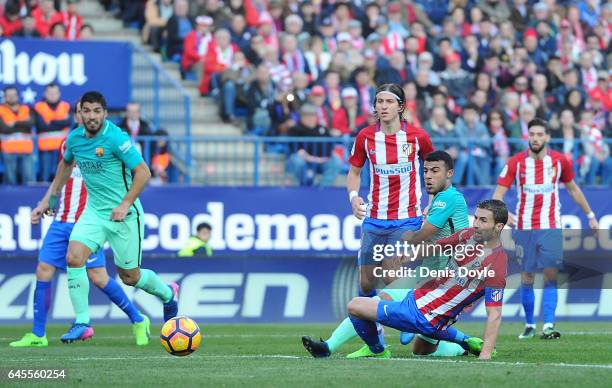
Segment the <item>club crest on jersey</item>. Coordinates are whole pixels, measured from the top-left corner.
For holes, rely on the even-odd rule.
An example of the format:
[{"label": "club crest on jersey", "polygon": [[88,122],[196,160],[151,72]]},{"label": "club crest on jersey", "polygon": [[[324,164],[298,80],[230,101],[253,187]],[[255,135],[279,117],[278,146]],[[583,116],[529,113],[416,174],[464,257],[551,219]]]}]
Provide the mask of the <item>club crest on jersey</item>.
[{"label": "club crest on jersey", "polygon": [[499,302],[503,297],[503,289],[495,289],[491,291],[491,300],[495,302]]},{"label": "club crest on jersey", "polygon": [[374,149],[369,149],[368,151],[370,155],[376,155],[376,150]]},{"label": "club crest on jersey", "polygon": [[97,147],[95,151],[96,156],[98,157],[102,157],[104,154],[104,148],[100,147]]},{"label": "club crest on jersey", "polygon": [[408,156],[411,154],[412,148],[412,144],[408,143],[403,145],[402,150],[405,155]]}]

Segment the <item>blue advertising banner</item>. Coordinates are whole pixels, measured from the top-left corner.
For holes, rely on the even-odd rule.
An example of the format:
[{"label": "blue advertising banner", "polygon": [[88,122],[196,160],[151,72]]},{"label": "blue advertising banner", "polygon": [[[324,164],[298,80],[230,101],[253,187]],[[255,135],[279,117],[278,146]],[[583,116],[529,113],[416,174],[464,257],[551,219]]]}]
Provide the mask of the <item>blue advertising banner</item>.
[{"label": "blue advertising banner", "polygon": [[105,95],[109,108],[123,109],[129,100],[131,92],[131,48],[129,43],[121,42],[86,41],[64,41],[60,40],[11,38],[0,40],[0,88],[10,85],[16,86],[20,92],[21,102],[25,104],[32,104],[42,99],[44,87],[50,83],[57,83],[62,93],[62,99],[72,104],[87,90],[97,90]]},{"label": "blue advertising banner", "polygon": [[[177,281],[180,285],[179,314],[188,315],[201,323],[330,322],[338,321],[346,317],[346,304],[357,292],[357,271],[354,258],[344,257],[321,258],[313,257],[299,258],[275,255],[258,257],[202,259],[156,258],[144,259],[143,266],[154,270],[167,282]],[[0,324],[22,322],[32,319],[32,299],[36,283],[34,274],[36,259],[15,258],[11,259],[0,259]],[[587,289],[565,287],[558,290],[557,320],[612,320],[612,289],[603,287]],[[74,317],[68,293],[66,274],[61,272],[52,283],[52,304],[49,314],[50,321],[69,324]],[[90,293],[90,314],[94,324],[106,322],[127,323],[127,318],[119,308],[111,303],[103,293],[92,286]],[[507,279],[508,285],[504,294],[503,320],[522,320],[522,309],[518,288],[521,274],[512,274]],[[155,322],[162,320],[162,304],[157,298],[130,287],[124,287],[127,294],[136,304],[138,308]],[[462,315],[461,320],[484,320],[486,313],[482,299],[473,308]],[[535,289],[535,316],[541,316],[542,278],[538,274]],[[114,265],[107,263],[108,272],[114,273]],[[612,273],[606,273],[607,280],[612,280]]]},{"label": "blue advertising banner", "polygon": [[[180,249],[199,223],[207,222],[212,225],[213,231],[210,243],[216,254],[307,254],[336,254],[355,255],[360,245],[360,222],[351,213],[346,193],[344,189],[287,188],[242,188],[168,187],[148,187],[140,197],[145,211],[145,237],[142,250],[147,254],[174,254]],[[0,256],[35,255],[42,242],[40,237],[45,233],[51,222],[48,218],[40,225],[30,225],[30,212],[45,193],[46,187],[14,187],[3,185],[0,189]],[[612,224],[612,203],[609,199],[610,189],[585,188],[584,192],[598,218],[601,229],[608,230]],[[565,227],[575,229],[588,228],[587,219],[565,190],[560,191],[562,221]],[[491,196],[492,188],[461,188],[472,213],[478,202]],[[516,201],[516,194],[512,189],[506,197],[509,208],[513,211]],[[600,241],[610,243],[608,236]]]}]

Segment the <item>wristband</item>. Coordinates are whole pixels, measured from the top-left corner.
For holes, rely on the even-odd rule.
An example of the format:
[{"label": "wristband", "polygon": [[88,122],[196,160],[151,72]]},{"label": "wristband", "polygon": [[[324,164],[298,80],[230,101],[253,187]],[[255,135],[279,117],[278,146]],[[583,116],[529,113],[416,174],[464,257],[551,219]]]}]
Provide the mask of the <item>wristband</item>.
[{"label": "wristband", "polygon": [[358,196],[358,192],[356,191],[351,191],[349,194],[349,202],[353,203],[352,202],[352,198],[353,199]]},{"label": "wristband", "polygon": [[586,215],[588,219],[594,219],[596,217],[594,212],[592,211]]}]

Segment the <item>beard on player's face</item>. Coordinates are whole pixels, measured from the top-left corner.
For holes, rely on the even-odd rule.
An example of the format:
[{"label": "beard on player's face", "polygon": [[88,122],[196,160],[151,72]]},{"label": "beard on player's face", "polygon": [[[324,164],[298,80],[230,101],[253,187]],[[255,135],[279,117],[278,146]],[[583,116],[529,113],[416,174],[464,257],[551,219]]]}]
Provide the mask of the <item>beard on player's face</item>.
[{"label": "beard on player's face", "polygon": [[530,150],[534,153],[537,154],[539,153],[546,147],[547,143],[543,143],[539,145],[535,145],[530,142],[529,145]]}]

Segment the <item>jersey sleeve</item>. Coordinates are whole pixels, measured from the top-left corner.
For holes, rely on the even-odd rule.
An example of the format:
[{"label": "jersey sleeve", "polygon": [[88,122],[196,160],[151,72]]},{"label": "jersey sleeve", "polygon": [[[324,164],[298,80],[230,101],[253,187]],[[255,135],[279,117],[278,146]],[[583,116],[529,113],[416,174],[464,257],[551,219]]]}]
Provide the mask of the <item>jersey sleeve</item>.
[{"label": "jersey sleeve", "polygon": [[468,242],[471,238],[473,236],[474,232],[473,228],[465,228],[445,238],[439,239],[435,244],[442,246],[454,246]]},{"label": "jersey sleeve", "polygon": [[429,135],[425,130],[421,129],[420,128],[418,137],[419,145],[419,156],[422,160],[423,159],[430,153],[435,150],[434,149],[434,148]]},{"label": "jersey sleeve", "polygon": [[440,194],[433,202],[429,209],[427,216],[427,221],[434,226],[440,229],[442,229],[454,212],[456,207],[456,196],[451,193],[445,191]]},{"label": "jersey sleeve", "polygon": [[60,150],[60,157],[64,160],[69,163],[72,163],[74,160],[74,156],[72,152],[71,151],[70,146],[71,140],[70,142],[70,137],[68,137],[61,143]]},{"label": "jersey sleeve", "polygon": [[510,188],[513,182],[516,175],[517,162],[516,158],[510,158],[507,162],[501,172],[499,178],[498,176],[497,184],[505,187]]},{"label": "jersey sleeve", "polygon": [[561,172],[560,181],[564,183],[566,183],[570,182],[574,179],[575,175],[572,163],[565,155],[561,155]]},{"label": "jersey sleeve", "polygon": [[362,129],[358,134],[354,142],[349,159],[349,163],[353,166],[360,168],[364,166],[367,156],[365,146],[366,148],[365,141],[366,137],[364,132]]},{"label": "jersey sleeve", "polygon": [[504,250],[500,250],[490,256],[489,270],[493,271],[491,276],[487,276],[484,282],[485,290],[485,306],[490,307],[501,306],[503,301],[503,292],[506,285],[507,265],[507,256]]},{"label": "jersey sleeve", "polygon": [[112,144],[111,148],[114,155],[116,156],[131,170],[143,161],[142,157],[133,144],[126,132],[120,132],[112,138]]}]

